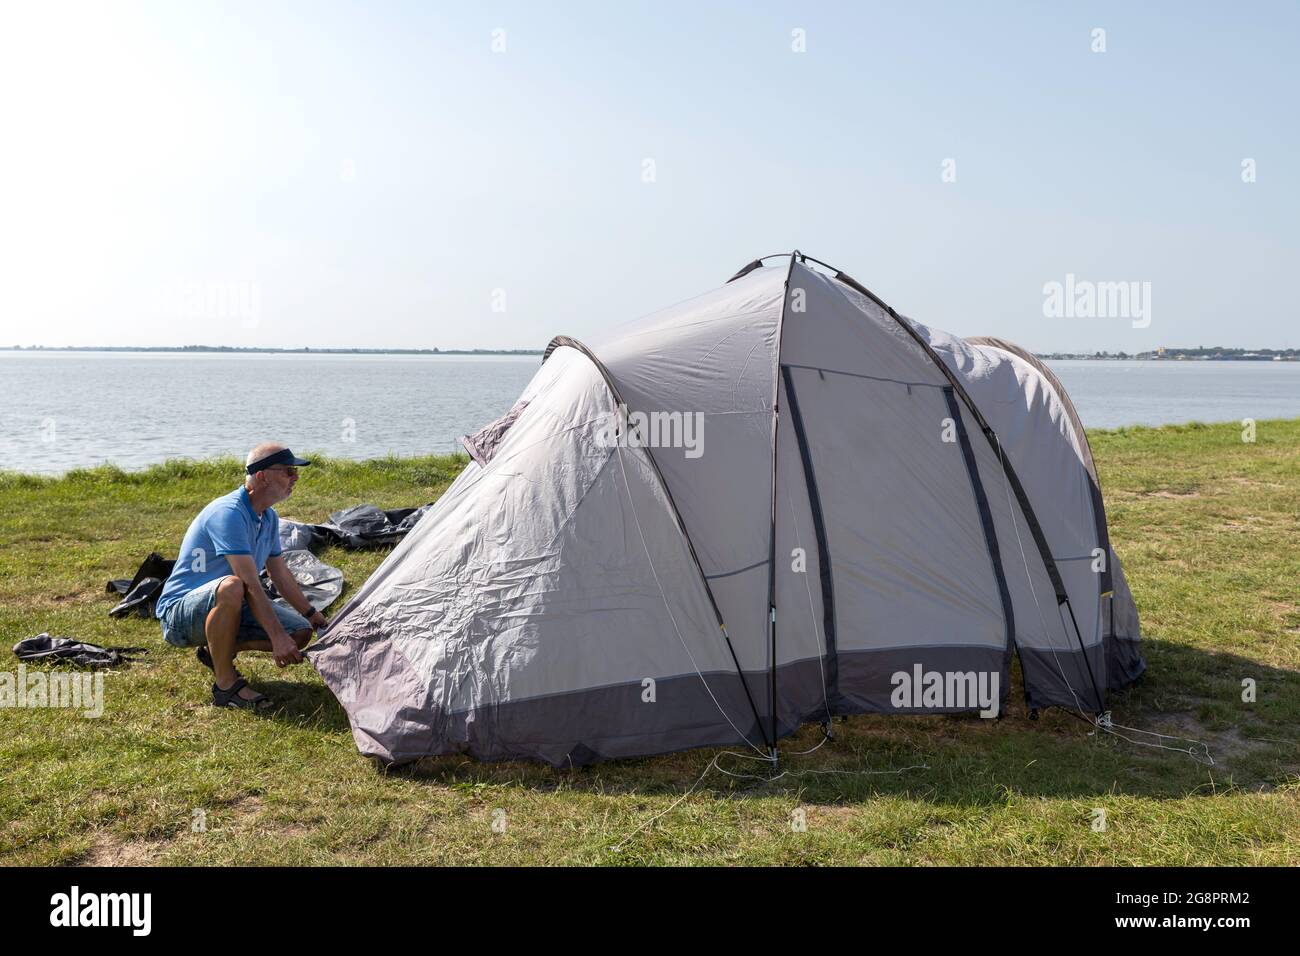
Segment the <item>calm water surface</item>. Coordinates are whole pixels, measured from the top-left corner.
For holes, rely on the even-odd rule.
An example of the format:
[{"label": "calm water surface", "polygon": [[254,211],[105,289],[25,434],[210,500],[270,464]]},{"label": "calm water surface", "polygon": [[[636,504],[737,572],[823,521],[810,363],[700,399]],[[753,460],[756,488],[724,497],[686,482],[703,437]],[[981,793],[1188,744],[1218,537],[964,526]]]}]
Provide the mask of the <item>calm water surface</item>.
[{"label": "calm water surface", "polygon": [[[0,469],[52,474],[108,461],[131,470],[170,458],[244,454],[255,439],[283,439],[295,449],[355,459],[452,451],[459,435],[473,432],[508,409],[539,366],[540,356],[261,355],[61,352],[0,352],[0,381],[5,399],[0,407]],[[1300,363],[1183,363],[1065,361],[1052,363],[1088,427],[1300,417]]]}]

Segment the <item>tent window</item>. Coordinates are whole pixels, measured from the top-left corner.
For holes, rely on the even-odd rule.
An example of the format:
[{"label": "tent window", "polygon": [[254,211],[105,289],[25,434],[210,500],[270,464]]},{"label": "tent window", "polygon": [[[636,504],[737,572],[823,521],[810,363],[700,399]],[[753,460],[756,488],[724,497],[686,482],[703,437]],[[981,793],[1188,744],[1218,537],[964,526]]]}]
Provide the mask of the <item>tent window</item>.
[{"label": "tent window", "polygon": [[460,441],[472,459],[482,466],[486,466],[493,456],[509,430],[513,426],[528,404],[528,400],[520,400],[504,416],[486,425],[473,435],[461,437]]}]

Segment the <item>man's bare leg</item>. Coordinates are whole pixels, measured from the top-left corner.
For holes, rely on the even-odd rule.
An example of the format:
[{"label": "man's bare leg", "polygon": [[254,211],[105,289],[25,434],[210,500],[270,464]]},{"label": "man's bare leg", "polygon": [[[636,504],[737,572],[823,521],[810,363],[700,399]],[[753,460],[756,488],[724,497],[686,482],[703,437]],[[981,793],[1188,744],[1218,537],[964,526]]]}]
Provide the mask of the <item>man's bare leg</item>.
[{"label": "man's bare leg", "polygon": [[[210,656],[212,660],[215,682],[219,689],[228,690],[237,680],[234,664],[237,637],[246,587],[237,576],[226,576],[217,586],[216,600],[205,621],[205,633]],[[238,693],[242,699],[254,699],[258,694],[247,686]]]}]

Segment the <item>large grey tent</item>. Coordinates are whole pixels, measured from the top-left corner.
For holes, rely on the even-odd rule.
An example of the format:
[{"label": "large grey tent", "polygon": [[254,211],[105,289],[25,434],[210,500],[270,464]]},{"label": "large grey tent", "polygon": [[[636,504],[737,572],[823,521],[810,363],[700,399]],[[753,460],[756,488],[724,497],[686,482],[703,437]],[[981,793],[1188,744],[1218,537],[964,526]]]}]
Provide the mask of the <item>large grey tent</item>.
[{"label": "large grey tent", "polygon": [[590,347],[564,336],[553,340],[537,373],[509,414],[464,441],[473,460],[342,611],[309,658],[346,709],[360,751],[391,763],[456,752],[485,759],[530,758],[565,765],[712,745],[748,744],[766,755],[804,722],[857,713],[977,710],[973,699],[898,697],[901,675],[931,675],[996,675],[1005,700],[1012,654],[1019,654],[1027,705],[1101,713],[1109,691],[1131,684],[1143,671],[1136,609],[1110,543],[1095,469],[1080,421],[1057,378],[1030,354],[1000,339],[961,339],[908,320],[843,273],[799,253],[752,262],[722,287],[629,325]]}]

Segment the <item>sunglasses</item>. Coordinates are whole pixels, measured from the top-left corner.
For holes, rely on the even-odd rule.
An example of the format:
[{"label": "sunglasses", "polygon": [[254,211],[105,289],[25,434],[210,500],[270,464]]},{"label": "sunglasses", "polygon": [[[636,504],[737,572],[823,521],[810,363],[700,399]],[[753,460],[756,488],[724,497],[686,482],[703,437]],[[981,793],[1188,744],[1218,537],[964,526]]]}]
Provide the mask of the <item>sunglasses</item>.
[{"label": "sunglasses", "polygon": [[297,466],[272,466],[263,470],[272,471],[281,471],[291,477],[297,477],[299,473]]}]

